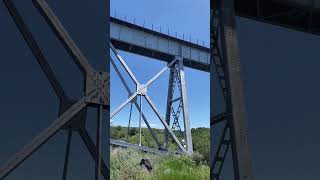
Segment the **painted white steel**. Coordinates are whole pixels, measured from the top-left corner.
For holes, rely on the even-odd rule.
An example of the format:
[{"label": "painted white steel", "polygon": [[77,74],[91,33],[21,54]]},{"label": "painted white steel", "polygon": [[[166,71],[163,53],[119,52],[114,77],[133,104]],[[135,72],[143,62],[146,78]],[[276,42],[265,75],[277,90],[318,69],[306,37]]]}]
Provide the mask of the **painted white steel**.
[{"label": "painted white steel", "polygon": [[210,53],[200,48],[192,47],[175,40],[159,36],[136,29],[128,27],[124,25],[118,24],[114,22],[110,22],[110,35],[112,39],[135,45],[141,47],[167,54],[175,56],[180,56],[191,61],[200,62],[204,64],[209,65]]}]

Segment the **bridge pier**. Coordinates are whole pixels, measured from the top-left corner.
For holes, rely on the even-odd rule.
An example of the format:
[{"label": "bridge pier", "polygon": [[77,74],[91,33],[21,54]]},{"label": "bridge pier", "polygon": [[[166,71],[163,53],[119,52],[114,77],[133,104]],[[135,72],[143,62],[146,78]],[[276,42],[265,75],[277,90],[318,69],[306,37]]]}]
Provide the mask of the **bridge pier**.
[{"label": "bridge pier", "polygon": [[[170,72],[168,90],[167,102],[166,115],[166,123],[170,126],[171,113],[173,117],[173,122],[171,128],[172,130],[176,129],[182,132],[181,127],[179,121],[179,116],[182,110],[183,117],[184,133],[183,131],[185,141],[186,142],[182,144],[186,147],[188,154],[193,154],[193,148],[191,130],[190,124],[188,104],[186,91],[186,87],[184,71],[183,59],[180,57],[176,57],[177,60],[171,68],[170,66]],[[164,132],[164,148],[166,149],[168,144],[169,136],[168,132],[166,129]],[[179,92],[179,96],[174,98],[173,95],[176,88]],[[177,110],[174,110],[174,104],[175,103],[178,102]]]}]

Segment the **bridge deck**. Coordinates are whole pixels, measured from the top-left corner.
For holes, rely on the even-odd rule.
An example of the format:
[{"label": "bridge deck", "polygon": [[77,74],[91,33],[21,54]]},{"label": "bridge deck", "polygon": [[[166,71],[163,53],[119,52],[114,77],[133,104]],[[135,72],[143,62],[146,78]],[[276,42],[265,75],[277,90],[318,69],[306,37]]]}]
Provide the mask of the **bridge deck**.
[{"label": "bridge deck", "polygon": [[[185,66],[204,71],[209,72],[210,60],[210,50],[209,48],[162,33],[145,28],[129,22],[127,22],[110,16],[110,35],[111,41],[116,48],[122,50],[133,53],[153,58],[164,61],[169,62],[176,56],[183,56]],[[320,0],[239,0],[235,0],[235,8],[237,16],[248,18],[266,23],[284,27],[291,29],[313,34],[320,35]]]},{"label": "bridge deck", "polygon": [[196,69],[209,72],[210,56],[210,49],[206,47],[187,41],[152,30],[112,17],[110,17],[110,35],[111,41],[116,48],[122,50],[145,56],[168,62],[171,62],[175,56],[179,56],[183,57],[185,66]]}]

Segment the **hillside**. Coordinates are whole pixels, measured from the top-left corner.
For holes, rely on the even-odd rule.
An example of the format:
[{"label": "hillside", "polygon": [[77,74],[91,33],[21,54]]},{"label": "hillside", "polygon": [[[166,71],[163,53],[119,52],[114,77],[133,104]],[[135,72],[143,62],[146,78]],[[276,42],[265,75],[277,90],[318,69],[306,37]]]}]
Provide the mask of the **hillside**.
[{"label": "hillside", "polygon": [[[209,180],[210,176],[210,170],[209,166],[202,164],[198,164],[196,160],[197,156],[190,157],[185,155],[184,156],[178,155],[162,156],[149,153],[144,153],[138,150],[121,148],[111,148],[111,164],[110,179],[115,180],[176,180]],[[139,163],[142,158],[146,158],[151,161],[152,169],[150,172],[143,166],[140,166]]]},{"label": "hillside", "polygon": [[[208,164],[209,160],[210,144],[210,129],[208,128],[192,128],[192,130],[193,148],[195,153],[198,157],[198,161],[204,164]],[[111,130],[111,138],[114,139],[120,139],[125,141],[127,138],[127,129],[128,128],[119,126],[113,127],[112,125]],[[142,145],[145,146],[149,147],[156,148],[156,144],[147,128],[142,128]],[[138,129],[139,128],[133,127],[129,130],[128,142],[138,144],[139,140],[139,136]],[[163,129],[153,129],[159,139],[160,143],[163,144]],[[171,139],[169,145],[169,150],[174,150],[178,148],[174,141],[170,138]],[[178,132],[179,131],[174,131],[176,135],[179,139],[182,139],[182,133]]]}]

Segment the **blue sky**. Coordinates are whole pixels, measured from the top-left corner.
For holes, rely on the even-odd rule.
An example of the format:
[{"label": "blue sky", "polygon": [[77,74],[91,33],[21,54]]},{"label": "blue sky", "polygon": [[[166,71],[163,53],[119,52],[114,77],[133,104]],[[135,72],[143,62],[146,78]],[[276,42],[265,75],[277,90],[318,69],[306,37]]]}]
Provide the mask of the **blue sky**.
[{"label": "blue sky", "polygon": [[[161,1],[151,0],[138,0],[134,1],[118,0],[111,0],[111,15],[130,21],[134,19],[136,23],[151,28],[152,26],[159,31],[161,25],[161,30],[169,33],[173,35],[177,32],[179,37],[183,37],[182,33],[186,39],[190,39],[194,42],[204,43],[207,47],[209,44],[209,1],[205,0],[193,1],[195,0],[165,0]],[[209,103],[209,73],[202,72],[197,70],[186,68],[185,72],[190,119],[192,127],[209,127],[210,104]],[[153,59],[120,51],[121,56],[124,58],[131,69],[141,83],[145,83],[153,76],[166,66],[166,63]],[[164,117],[165,116],[166,100],[168,84],[169,71],[167,71],[149,87],[148,93]],[[116,74],[111,65],[111,112],[127,98],[127,93]],[[160,122],[150,108],[146,101],[143,101],[143,110],[151,126],[157,128],[163,128]],[[127,126],[130,107],[129,103],[123,110],[112,119],[112,125],[120,125]],[[133,108],[132,121],[132,126],[138,126],[139,115],[137,109]],[[135,87],[133,82],[127,77],[125,77],[132,91]],[[124,74],[123,69],[120,69]]]}]

